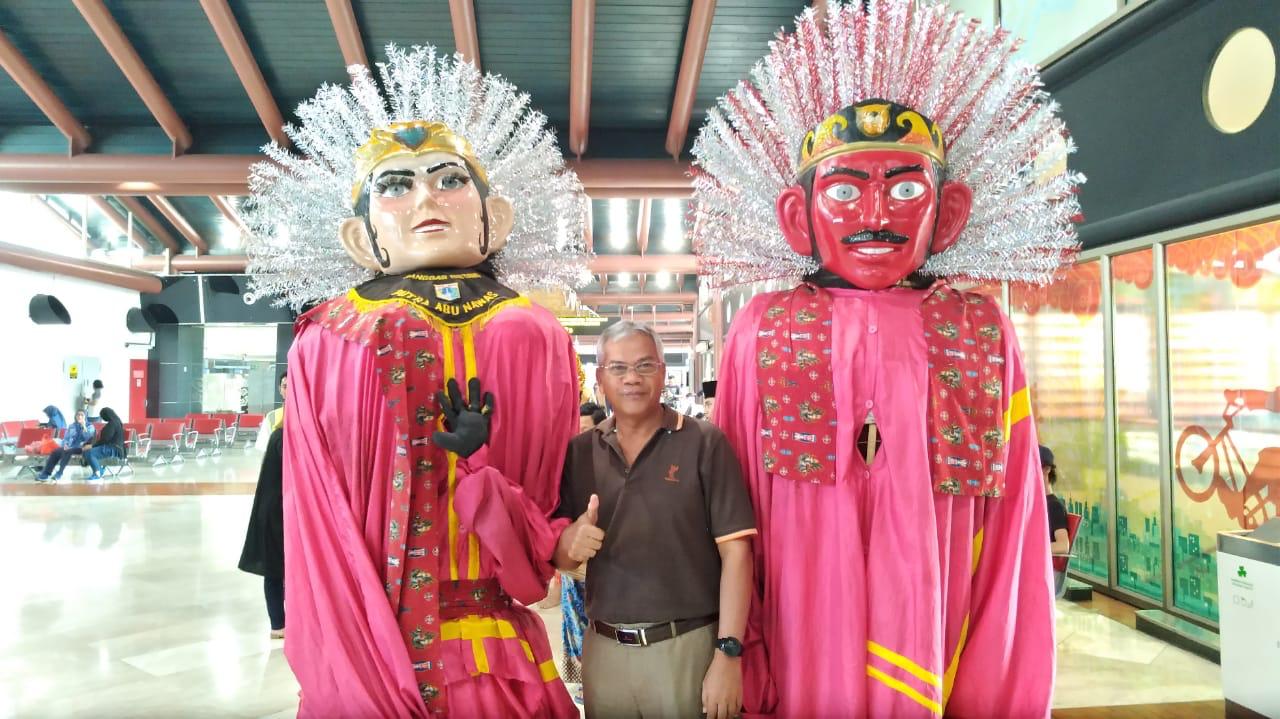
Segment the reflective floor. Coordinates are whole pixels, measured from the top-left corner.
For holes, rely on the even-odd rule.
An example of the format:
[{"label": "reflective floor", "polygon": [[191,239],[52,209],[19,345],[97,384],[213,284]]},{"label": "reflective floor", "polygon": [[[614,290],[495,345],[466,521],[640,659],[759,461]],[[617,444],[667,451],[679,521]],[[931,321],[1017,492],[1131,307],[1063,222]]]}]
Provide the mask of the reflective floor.
[{"label": "reflective floor", "polygon": [[[0,464],[0,628],[0,717],[176,717],[288,717],[295,713],[297,686],[281,653],[282,641],[270,640],[260,578],[236,570],[260,455],[233,450],[225,455],[156,470],[142,468],[118,482],[86,484],[83,469],[50,487],[12,478],[16,468]],[[1138,632],[1097,609],[1058,602],[1059,673],[1054,707],[1071,708],[1222,700],[1219,666]],[[556,648],[560,645],[557,607],[542,612]]]}]

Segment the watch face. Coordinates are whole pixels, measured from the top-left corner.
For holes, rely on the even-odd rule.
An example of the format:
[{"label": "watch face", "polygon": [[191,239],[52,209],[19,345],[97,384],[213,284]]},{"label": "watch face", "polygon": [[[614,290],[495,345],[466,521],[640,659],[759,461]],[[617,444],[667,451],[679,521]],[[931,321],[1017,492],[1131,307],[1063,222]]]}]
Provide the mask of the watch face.
[{"label": "watch face", "polygon": [[715,647],[730,657],[739,657],[742,653],[742,645],[738,639],[731,637],[718,639]]}]

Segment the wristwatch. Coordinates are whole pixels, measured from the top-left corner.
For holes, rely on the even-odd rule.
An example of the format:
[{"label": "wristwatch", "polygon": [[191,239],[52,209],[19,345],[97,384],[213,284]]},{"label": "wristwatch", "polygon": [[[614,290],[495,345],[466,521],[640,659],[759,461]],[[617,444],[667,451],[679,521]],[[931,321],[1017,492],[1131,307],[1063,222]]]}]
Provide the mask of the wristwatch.
[{"label": "wristwatch", "polygon": [[741,642],[737,638],[731,637],[718,638],[715,645],[716,649],[722,652],[727,656],[732,658],[736,658],[741,656],[743,649]]}]

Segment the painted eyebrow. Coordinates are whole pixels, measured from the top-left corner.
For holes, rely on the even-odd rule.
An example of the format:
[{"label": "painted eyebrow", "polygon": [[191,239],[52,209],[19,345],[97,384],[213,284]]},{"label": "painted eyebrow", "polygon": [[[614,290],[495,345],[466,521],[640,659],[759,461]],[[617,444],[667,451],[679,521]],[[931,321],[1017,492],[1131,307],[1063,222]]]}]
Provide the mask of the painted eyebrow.
[{"label": "painted eyebrow", "polygon": [[869,174],[863,171],[850,168],[837,166],[824,173],[823,176],[825,178],[837,175],[846,175],[855,177],[866,180],[870,179]]},{"label": "painted eyebrow", "polygon": [[919,172],[923,173],[924,169],[922,165],[918,164],[913,165],[895,167],[886,171],[884,176],[886,180],[898,175],[913,172]]},{"label": "painted eyebrow", "polygon": [[414,176],[414,172],[410,170],[389,170],[382,172],[375,178],[375,182],[387,177],[404,177],[411,178]]},{"label": "painted eyebrow", "polygon": [[463,166],[455,162],[443,162],[427,168],[426,173],[430,174],[447,167],[452,167],[460,169],[465,169]]}]

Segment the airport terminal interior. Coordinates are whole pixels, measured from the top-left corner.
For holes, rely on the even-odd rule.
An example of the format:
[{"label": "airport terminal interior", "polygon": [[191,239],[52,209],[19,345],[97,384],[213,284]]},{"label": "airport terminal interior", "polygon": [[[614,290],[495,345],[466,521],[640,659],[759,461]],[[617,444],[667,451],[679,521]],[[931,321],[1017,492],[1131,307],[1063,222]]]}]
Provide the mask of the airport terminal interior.
[{"label": "airport terminal interior", "polygon": [[[618,323],[638,323],[659,340],[660,399],[676,415],[723,428],[750,483],[774,476],[773,450],[814,436],[753,425],[769,414],[773,382],[800,383],[768,350],[737,362],[773,334],[742,327],[787,310],[771,299],[834,276],[812,404],[835,411],[862,378],[818,373],[853,365],[830,345],[853,330],[839,303],[860,293],[901,296],[931,270],[1004,324],[955,329],[967,344],[1000,337],[1000,326],[1017,339],[990,361],[1001,380],[969,384],[1005,424],[994,442],[1035,486],[1025,535],[978,531],[973,548],[974,593],[1010,591],[988,587],[978,558],[1045,553],[1044,494],[1066,510],[1069,544],[997,583],[1032,583],[1057,571],[1048,591],[1053,641],[1027,656],[1012,645],[966,668],[963,629],[945,617],[936,662],[872,649],[889,662],[823,669],[867,685],[867,705],[785,696],[812,663],[779,659],[778,711],[758,716],[1280,717],[1280,3],[1274,0],[4,0],[0,2],[0,717],[562,716],[464,705],[454,684],[502,669],[490,640],[475,639],[470,674],[365,712],[330,684],[314,685],[317,665],[338,665],[330,644],[268,617],[272,580],[243,569],[266,481],[272,475],[286,509],[283,546],[312,548],[308,562],[286,553],[279,592],[322,595],[352,547],[321,542],[333,517],[316,487],[413,422],[416,376],[436,381],[434,355],[412,331],[393,338],[395,293],[369,298],[366,289],[401,272],[481,267],[479,274],[405,275],[433,281],[435,306],[477,321],[440,327],[446,378],[499,377],[495,434],[523,427],[528,455],[506,460],[513,472],[542,472],[541,490],[525,485],[525,505],[552,516],[567,438],[578,432],[539,434],[592,402],[604,413],[628,412],[606,385],[640,380],[648,367],[607,362],[598,343]],[[882,285],[859,284],[869,266],[913,238],[885,239],[831,262],[817,228],[846,220],[823,204],[856,197],[868,173],[829,162],[894,151],[930,160],[884,173],[937,176],[935,236],[913,264]],[[374,169],[449,151],[452,176],[437,191],[475,183],[476,261],[389,265],[390,227],[370,218],[400,193],[427,192]],[[545,626],[546,639],[520,642],[551,693],[563,691],[584,716],[614,716],[585,702],[578,653],[564,619],[583,620],[566,592],[578,583],[549,567],[554,534],[540,559],[548,591],[527,605]],[[916,349],[938,356],[938,339],[861,318],[848,356],[896,368]],[[1037,712],[966,704],[964,682],[1029,682],[1040,666],[1053,677]],[[878,439],[834,421],[827,439],[856,457],[857,475],[893,460],[906,435],[885,408],[882,461],[874,461]],[[493,447],[448,455],[438,532],[455,549],[455,485]],[[503,313],[537,310],[548,345],[503,346]],[[960,179],[974,187],[955,251],[935,237],[943,234]],[[462,522],[466,582],[498,556]],[[417,441],[388,445],[383,469],[432,466]],[[325,402],[367,401],[386,422],[350,413],[330,437]],[[371,593],[399,597],[400,557],[364,563],[383,573]],[[937,400],[933,378],[906,410],[932,432]],[[544,402],[534,385],[577,374],[575,398]],[[869,573],[865,581],[822,589],[862,596],[902,590]],[[802,607],[783,608],[782,632],[824,632]],[[874,240],[923,182],[897,184]],[[402,489],[399,469],[362,479],[377,496]],[[866,87],[897,87],[898,97],[853,96],[858,67],[868,66]],[[815,519],[805,541],[837,546],[845,535]],[[928,482],[936,447],[921,450],[918,476],[897,472],[894,481]],[[317,617],[333,624],[361,613],[324,612],[341,594],[316,599]],[[419,673],[435,644],[404,636]],[[1014,503],[1014,494],[937,497],[937,501]],[[1026,593],[1007,607],[1011,623],[1036,612]],[[380,92],[395,111],[369,119],[363,104]],[[1027,87],[1026,105],[989,94]],[[756,552],[782,522],[760,523]],[[353,86],[363,68],[392,69]],[[420,222],[412,238],[447,232]],[[441,587],[444,645],[450,619]]]}]

